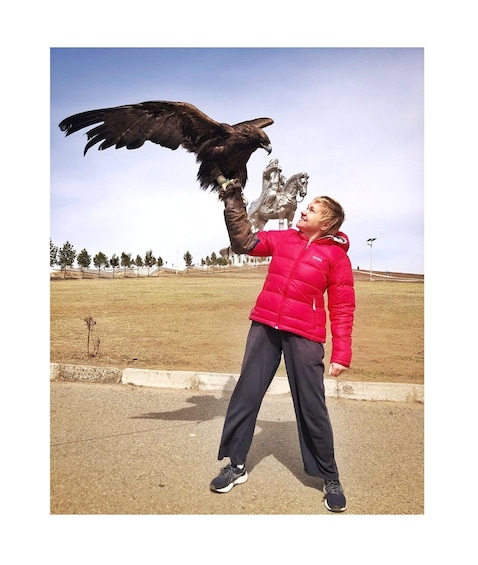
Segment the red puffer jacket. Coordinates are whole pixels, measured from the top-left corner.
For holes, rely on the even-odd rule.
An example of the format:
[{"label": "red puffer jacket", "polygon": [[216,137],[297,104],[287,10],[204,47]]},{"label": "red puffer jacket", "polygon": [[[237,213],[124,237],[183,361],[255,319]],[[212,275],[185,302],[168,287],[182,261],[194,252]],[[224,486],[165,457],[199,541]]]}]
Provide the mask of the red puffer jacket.
[{"label": "red puffer jacket", "polygon": [[327,236],[310,243],[305,235],[294,229],[276,231],[263,231],[256,234],[258,241],[248,254],[259,257],[272,256],[267,276],[262,290],[250,315],[250,319],[278,329],[297,334],[314,341],[326,343],[326,315],[324,294],[327,293],[327,305],[329,312],[332,337],[332,350],[331,361],[349,367],[353,353],[351,347],[353,320],[355,305],[354,282],[350,261],[347,254],[349,243],[346,235],[340,232],[335,236]]}]

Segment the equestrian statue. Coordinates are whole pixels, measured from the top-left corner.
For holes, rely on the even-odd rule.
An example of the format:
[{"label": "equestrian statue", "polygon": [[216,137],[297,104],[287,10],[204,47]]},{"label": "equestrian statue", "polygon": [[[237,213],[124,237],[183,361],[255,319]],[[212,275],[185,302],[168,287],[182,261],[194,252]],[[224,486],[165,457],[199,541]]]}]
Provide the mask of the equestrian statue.
[{"label": "equestrian statue", "polygon": [[308,174],[304,172],[294,174],[288,179],[282,174],[282,170],[277,159],[273,159],[269,163],[263,173],[262,193],[259,198],[251,203],[248,209],[248,216],[255,231],[262,231],[269,220],[274,219],[279,219],[279,229],[283,229],[285,220],[287,222],[287,229],[291,228],[297,207],[297,203],[302,201],[307,194]]},{"label": "equestrian statue", "polygon": [[[304,172],[294,174],[288,179],[282,174],[282,170],[277,159],[272,159],[263,171],[262,192],[258,199],[252,202],[248,209],[248,216],[254,232],[262,231],[269,220],[274,219],[279,219],[279,229],[283,229],[285,220],[287,222],[287,228],[291,229],[298,202],[302,202],[307,193],[309,175]],[[219,251],[222,257],[232,257],[232,252],[229,246]]]}]

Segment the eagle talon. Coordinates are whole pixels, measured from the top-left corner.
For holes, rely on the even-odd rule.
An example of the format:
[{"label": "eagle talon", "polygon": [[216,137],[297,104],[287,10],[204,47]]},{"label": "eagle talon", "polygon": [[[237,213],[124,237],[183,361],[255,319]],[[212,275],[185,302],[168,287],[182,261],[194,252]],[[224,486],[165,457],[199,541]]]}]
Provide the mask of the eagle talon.
[{"label": "eagle talon", "polygon": [[[241,198],[245,207],[249,204],[247,199],[244,195],[242,188],[239,183],[238,179],[226,179],[223,175],[219,175],[216,180],[220,184],[221,188],[219,195],[219,198],[223,200],[237,193]],[[231,189],[228,188],[231,186]]]},{"label": "eagle talon", "polygon": [[225,191],[226,191],[228,186],[236,181],[233,180],[235,179],[227,179],[222,175],[221,175],[217,177],[217,180],[220,185],[222,190]]}]

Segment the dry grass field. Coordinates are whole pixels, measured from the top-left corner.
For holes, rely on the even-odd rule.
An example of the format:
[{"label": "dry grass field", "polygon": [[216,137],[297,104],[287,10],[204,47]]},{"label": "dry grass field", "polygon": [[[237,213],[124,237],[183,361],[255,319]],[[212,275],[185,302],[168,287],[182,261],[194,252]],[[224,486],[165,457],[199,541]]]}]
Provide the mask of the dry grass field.
[{"label": "dry grass field", "polygon": [[[239,373],[246,337],[250,324],[248,314],[262,286],[266,271],[264,266],[229,271],[173,273],[147,277],[121,276],[110,278],[69,273],[65,280],[58,272],[50,281],[50,361],[56,363],[116,367],[120,369],[128,367],[155,369]],[[424,384],[424,282],[407,282],[405,275],[384,276],[370,281],[367,272],[356,272],[356,296],[357,304],[353,343],[354,354],[351,368],[340,380],[409,383]],[[92,339],[100,345],[95,356],[92,344],[87,352],[88,329],[85,319],[90,317],[95,321]],[[277,374],[286,375],[282,365]]]}]

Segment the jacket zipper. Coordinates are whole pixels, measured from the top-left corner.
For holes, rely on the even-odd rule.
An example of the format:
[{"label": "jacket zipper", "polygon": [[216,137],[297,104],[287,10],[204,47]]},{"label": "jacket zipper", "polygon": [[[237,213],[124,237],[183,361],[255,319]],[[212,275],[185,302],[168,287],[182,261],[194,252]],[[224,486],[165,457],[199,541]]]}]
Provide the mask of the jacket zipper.
[{"label": "jacket zipper", "polygon": [[[290,285],[290,281],[295,271],[296,266],[305,252],[307,251],[310,242],[308,242],[306,246],[301,251],[297,257],[291,270],[285,285],[284,290],[284,296],[287,295],[287,291]],[[283,307],[284,301],[284,297],[283,297],[281,301],[280,307],[277,316],[277,324],[274,329],[279,329],[279,323],[281,318]],[[315,304],[315,298],[314,301]]]}]

